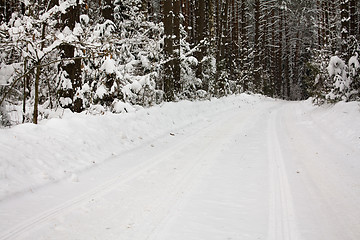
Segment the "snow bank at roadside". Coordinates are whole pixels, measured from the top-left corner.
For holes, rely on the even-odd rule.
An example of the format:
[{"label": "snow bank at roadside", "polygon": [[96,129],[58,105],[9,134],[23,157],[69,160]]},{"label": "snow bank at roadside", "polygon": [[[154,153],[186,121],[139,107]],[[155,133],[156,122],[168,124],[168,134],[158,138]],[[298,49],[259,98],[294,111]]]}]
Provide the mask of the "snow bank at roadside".
[{"label": "snow bank at roadside", "polygon": [[311,116],[313,121],[317,123],[319,128],[329,133],[336,138],[340,138],[344,143],[348,143],[352,146],[358,146],[360,149],[360,102],[340,102],[334,105],[323,105],[319,107],[312,107],[312,111],[310,111]]},{"label": "snow bank at roadside", "polygon": [[243,94],[220,99],[214,99],[210,101],[192,102],[184,101],[176,103],[167,103],[162,105],[125,114],[116,114],[106,113],[102,115],[93,115],[65,113],[62,119],[43,120],[39,125],[27,124],[20,125],[10,129],[0,129],[0,200],[12,194],[30,190],[45,184],[67,178],[77,181],[76,172],[84,170],[142,144],[150,144],[151,140],[155,139],[163,135],[177,132],[177,130],[189,124],[200,123],[211,117],[244,105],[251,105],[266,98],[260,96]]}]

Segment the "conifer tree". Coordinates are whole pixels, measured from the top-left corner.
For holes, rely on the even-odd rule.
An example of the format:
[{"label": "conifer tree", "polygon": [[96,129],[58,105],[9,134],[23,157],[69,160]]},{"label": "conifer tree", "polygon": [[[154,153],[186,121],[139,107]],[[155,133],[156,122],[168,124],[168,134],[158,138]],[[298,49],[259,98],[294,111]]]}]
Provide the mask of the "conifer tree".
[{"label": "conifer tree", "polygon": [[181,37],[180,30],[181,26],[180,22],[181,18],[181,1],[179,0],[174,0],[173,3],[173,31],[172,38],[174,42],[173,44],[174,48],[173,57],[173,73],[174,79],[173,77],[174,92],[176,93],[180,93],[181,91],[181,71],[180,66],[181,62],[180,57],[181,59],[180,53],[181,55]]},{"label": "conifer tree", "polygon": [[[69,108],[75,112],[81,112],[83,109],[83,104],[82,99],[77,97],[77,92],[81,90],[82,83],[81,76],[81,59],[76,59],[69,62],[65,62],[62,66],[63,72],[61,76],[62,77],[61,81],[65,87],[59,92],[60,96],[64,99],[62,105]],[[80,5],[79,0],[76,0],[67,8],[65,13],[61,14],[61,31],[74,31],[76,24],[80,22]],[[65,59],[74,58],[75,56],[75,46],[67,43],[63,43],[60,48],[61,50],[61,57]]]},{"label": "conifer tree", "polygon": [[173,101],[175,97],[174,94],[174,86],[173,81],[174,77],[173,73],[173,66],[174,68],[173,61],[172,56],[173,58],[173,11],[172,13],[173,7],[171,0],[164,0],[163,10],[164,38],[164,55],[165,59],[164,68],[163,81],[165,97],[165,101]]},{"label": "conifer tree", "polygon": [[260,76],[261,78],[260,71],[261,71],[260,67],[260,53],[261,49],[260,40],[261,35],[260,30],[261,32],[260,25],[261,17],[260,0],[255,0],[254,11],[254,45],[253,74],[253,81],[254,87],[253,91],[258,92],[261,87],[260,84]]}]

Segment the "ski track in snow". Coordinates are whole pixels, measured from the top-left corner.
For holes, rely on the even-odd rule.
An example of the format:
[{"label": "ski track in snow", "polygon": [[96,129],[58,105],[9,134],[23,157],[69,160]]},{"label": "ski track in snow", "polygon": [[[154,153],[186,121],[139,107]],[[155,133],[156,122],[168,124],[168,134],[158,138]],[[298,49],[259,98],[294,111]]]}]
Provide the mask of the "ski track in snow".
[{"label": "ski track in snow", "polygon": [[292,196],[284,162],[286,159],[283,158],[281,147],[277,133],[278,126],[277,111],[274,111],[270,116],[268,130],[268,144],[269,170],[270,176],[269,180],[270,186],[269,223],[268,240],[296,240],[300,239],[298,235],[293,204]]},{"label": "ski track in snow", "polygon": [[[155,156],[149,161],[141,164],[123,175],[117,176],[114,178],[109,180],[101,186],[95,188],[90,191],[55,208],[45,212],[12,229],[5,234],[0,237],[0,238],[5,240],[14,238],[44,222],[61,214],[65,212],[69,212],[76,207],[90,199],[94,198],[98,198],[103,195],[110,191],[123,185],[148,171],[155,166],[162,163],[164,161],[177,149],[183,146],[187,141],[183,141],[162,152],[160,156]],[[191,138],[192,136],[187,137]]]},{"label": "ski track in snow", "polygon": [[220,239],[245,240],[257,239],[276,240],[360,240],[360,198],[359,164],[360,150],[343,136],[333,135],[326,126],[320,126],[307,104],[300,102],[291,103],[264,99],[242,106],[234,105],[234,109],[213,116],[210,120],[187,126],[174,136],[161,137],[149,146],[142,146],[106,162],[102,166],[79,173],[80,183],[71,183],[64,181],[0,202],[0,240],[18,239],[37,240],[75,239],[174,240],[216,240]]},{"label": "ski track in snow", "polygon": [[[149,160],[140,164],[133,169],[126,173],[122,175],[117,176],[109,180],[102,185],[95,188],[90,191],[63,204],[41,214],[13,228],[6,233],[0,236],[0,239],[6,240],[9,239],[13,239],[30,230],[38,225],[47,221],[52,218],[56,217],[58,215],[69,212],[78,206],[87,201],[94,198],[98,198],[102,196],[116,188],[120,188],[121,186],[138,177],[165,161],[178,150],[189,144],[188,141],[194,138],[195,134],[191,134],[181,141],[173,145],[169,148],[164,151],[162,151],[157,155],[153,157]],[[199,156],[195,156],[195,159],[198,160],[200,155],[204,154],[204,150],[198,152]]]},{"label": "ski track in snow", "polygon": [[[70,213],[82,205],[87,203],[91,199],[100,198],[115,189],[120,189],[130,182],[142,177],[158,167],[165,162],[176,161],[176,155],[183,152],[183,149],[192,145],[191,143],[200,144],[200,148],[195,150],[195,153],[187,156],[192,162],[184,173],[174,184],[171,188],[166,188],[167,192],[163,192],[164,195],[168,194],[169,189],[177,189],[167,201],[162,200],[162,203],[170,204],[175,203],[169,200],[176,201],[181,195],[185,188],[189,188],[190,183],[184,184],[189,177],[190,180],[193,172],[199,174],[203,160],[210,157],[214,153],[213,149],[215,149],[217,145],[221,143],[221,139],[227,138],[229,133],[234,125],[239,119],[234,120],[230,118],[230,123],[225,122],[222,124],[212,123],[204,129],[200,129],[172,145],[164,151],[160,151],[158,155],[154,156],[137,166],[133,169],[126,173],[115,177],[109,180],[105,183],[79,196],[29,219],[5,232],[5,234],[0,235],[0,239],[6,240],[24,237],[24,239],[29,239],[26,233],[33,231],[43,224],[45,224],[55,218]],[[157,221],[157,215],[164,215],[166,209],[171,207],[160,206],[153,215],[153,221]],[[141,235],[149,230],[143,229]],[[221,120],[224,121],[223,117]],[[156,205],[155,201],[153,204]]]},{"label": "ski track in snow", "polygon": [[[330,129],[326,124],[321,126],[314,119],[311,112],[307,112],[303,103],[288,103],[279,110],[281,116],[277,124],[284,126],[279,129],[278,133],[287,137],[287,141],[283,140],[282,145],[288,159],[287,166],[287,172],[298,177],[292,178],[291,189],[296,196],[293,200],[296,205],[297,225],[302,231],[302,239],[325,239],[329,240],[354,239],[360,239],[360,207],[358,203],[360,199],[359,177],[360,163],[358,160],[360,156],[360,149],[355,147],[350,140],[339,135],[333,134],[340,129]],[[359,130],[356,125],[353,126],[355,132]]]}]

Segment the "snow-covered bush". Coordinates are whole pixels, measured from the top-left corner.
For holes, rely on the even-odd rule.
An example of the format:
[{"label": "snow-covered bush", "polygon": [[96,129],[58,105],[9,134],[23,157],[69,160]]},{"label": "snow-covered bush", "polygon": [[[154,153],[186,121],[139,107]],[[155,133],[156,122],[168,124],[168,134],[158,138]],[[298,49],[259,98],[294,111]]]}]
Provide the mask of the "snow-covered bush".
[{"label": "snow-covered bush", "polygon": [[117,99],[113,102],[111,111],[114,113],[127,113],[136,111],[135,107],[129,103],[124,102]]},{"label": "snow-covered bush", "polygon": [[355,76],[356,76],[360,67],[358,56],[358,54],[356,51],[355,55],[350,58],[349,61],[348,66],[349,64],[349,70],[350,76],[354,77]]},{"label": "snow-covered bush", "polygon": [[327,95],[327,99],[332,102],[342,100],[344,101],[355,100],[359,98],[359,75],[358,71],[360,66],[358,59],[358,55],[357,53],[349,59],[348,65],[347,66],[343,60],[336,56],[331,57],[329,64],[327,68],[329,76],[332,80],[332,87],[331,91]]},{"label": "snow-covered bush", "polygon": [[219,69],[218,67],[217,75],[214,88],[215,88],[214,92],[215,96],[220,97],[226,96],[227,94],[231,93],[230,88],[230,75],[229,71],[226,70],[226,64],[225,60],[223,60],[219,63]]},{"label": "snow-covered bush", "polygon": [[207,55],[202,61],[203,77],[202,84],[203,90],[207,91],[209,95],[210,94],[214,92],[213,86],[215,81],[216,73],[216,60],[214,56],[210,55]]},{"label": "snow-covered bush", "polygon": [[330,93],[327,94],[327,99],[331,101],[346,100],[346,94],[348,90],[349,86],[349,80],[347,74],[347,67],[344,61],[337,56],[334,56],[330,58],[329,64],[327,68],[329,76],[333,79],[332,80],[333,87]]},{"label": "snow-covered bush", "polygon": [[155,79],[157,78],[157,74],[154,72],[143,76],[132,77],[131,79],[128,79],[129,83],[122,88],[122,92],[124,97],[124,101],[129,102],[135,105],[150,106],[154,104],[156,99]]},{"label": "snow-covered bush", "polygon": [[198,64],[199,64],[197,59],[196,58],[192,56],[187,56],[189,57],[183,57],[180,64],[181,74],[180,72],[181,78],[182,91],[180,94],[179,98],[182,99],[195,99],[196,97],[196,92],[202,85],[202,80],[196,77],[196,72]]}]

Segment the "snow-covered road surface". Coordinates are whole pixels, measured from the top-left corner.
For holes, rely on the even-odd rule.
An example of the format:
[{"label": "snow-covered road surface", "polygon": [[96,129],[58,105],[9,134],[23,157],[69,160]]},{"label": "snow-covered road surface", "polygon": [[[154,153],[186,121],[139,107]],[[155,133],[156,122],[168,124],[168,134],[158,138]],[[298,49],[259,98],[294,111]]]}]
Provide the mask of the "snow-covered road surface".
[{"label": "snow-covered road surface", "polygon": [[182,240],[257,239],[280,240],[360,240],[360,112],[356,105],[337,107],[341,110],[325,109],[316,109],[307,102],[287,102],[268,99],[254,100],[242,97],[231,102],[231,107],[215,110],[200,121],[193,122],[155,139],[140,143],[134,148],[115,155],[97,166],[83,171],[70,178],[47,184],[38,189],[12,195],[0,201],[0,239],[61,240],[67,239]]}]

